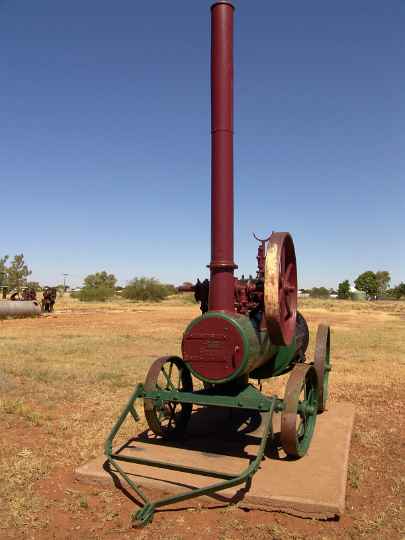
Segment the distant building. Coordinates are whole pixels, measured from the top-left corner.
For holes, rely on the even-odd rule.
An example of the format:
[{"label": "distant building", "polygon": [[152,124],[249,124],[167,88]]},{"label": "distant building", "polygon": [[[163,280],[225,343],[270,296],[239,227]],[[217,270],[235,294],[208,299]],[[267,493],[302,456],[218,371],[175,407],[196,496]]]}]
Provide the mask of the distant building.
[{"label": "distant building", "polygon": [[297,293],[300,298],[308,298],[310,296],[309,293],[305,292],[305,289],[298,289],[298,292]]}]

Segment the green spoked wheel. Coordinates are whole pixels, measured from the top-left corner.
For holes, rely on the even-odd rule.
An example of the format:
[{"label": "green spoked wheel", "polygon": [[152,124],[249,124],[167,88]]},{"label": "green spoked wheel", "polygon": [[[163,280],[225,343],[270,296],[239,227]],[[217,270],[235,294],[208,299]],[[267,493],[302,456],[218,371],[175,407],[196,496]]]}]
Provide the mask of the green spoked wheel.
[{"label": "green spoked wheel", "polygon": [[297,364],[293,369],[288,380],[285,393],[282,413],[281,418],[281,430],[280,435],[282,447],[288,457],[295,458],[302,457],[307,451],[311,441],[315,426],[318,407],[318,398],[319,396],[317,375],[314,367],[309,364]]},{"label": "green spoked wheel", "polygon": [[316,338],[314,360],[313,364],[318,377],[319,387],[319,397],[318,412],[320,413],[325,410],[328,397],[328,393],[329,373],[331,369],[330,360],[330,328],[328,325],[320,324],[317,331]]},{"label": "green spoked wheel", "polygon": [[[187,404],[169,401],[160,403],[156,400],[144,398],[144,410],[146,419],[150,429],[157,435],[166,438],[175,438],[181,435],[185,430],[191,415],[192,409],[192,404]],[[191,375],[181,358],[174,356],[166,356],[158,359],[153,363],[148,372],[145,382],[144,387],[146,391],[172,390],[192,392],[193,388]]]}]

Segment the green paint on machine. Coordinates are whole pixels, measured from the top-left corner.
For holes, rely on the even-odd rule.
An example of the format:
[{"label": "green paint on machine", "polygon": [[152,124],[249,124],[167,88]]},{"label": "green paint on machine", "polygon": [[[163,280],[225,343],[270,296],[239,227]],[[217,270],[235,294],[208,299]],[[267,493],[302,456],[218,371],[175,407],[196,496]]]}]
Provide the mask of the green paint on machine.
[{"label": "green paint on machine", "polygon": [[264,379],[278,376],[288,372],[292,369],[294,365],[293,361],[297,356],[296,338],[294,337],[292,342],[290,345],[277,347],[265,344],[269,340],[267,332],[262,332],[263,342],[265,343],[264,348],[269,357],[266,362],[249,373],[249,377],[253,379]]}]

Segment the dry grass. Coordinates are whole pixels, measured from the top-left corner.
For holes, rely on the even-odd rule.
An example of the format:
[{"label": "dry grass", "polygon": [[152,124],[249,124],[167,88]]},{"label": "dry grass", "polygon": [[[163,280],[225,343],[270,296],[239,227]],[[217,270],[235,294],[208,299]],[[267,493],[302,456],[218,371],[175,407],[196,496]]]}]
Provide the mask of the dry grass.
[{"label": "dry grass", "polygon": [[[199,313],[198,306],[178,298],[172,298],[160,304],[135,304],[121,299],[108,303],[85,304],[66,297],[58,300],[56,313],[42,318],[0,322],[0,427],[2,434],[0,449],[0,537],[24,538],[27,527],[36,532],[32,537],[47,538],[51,525],[67,519],[66,525],[72,532],[87,520],[97,522],[124,538],[129,529],[120,507],[123,496],[115,492],[98,491],[84,494],[77,487],[72,491],[69,479],[60,482],[61,493],[53,498],[39,488],[62,473],[66,475],[76,466],[100,454],[106,435],[127,399],[134,384],[143,380],[148,367],[155,358],[168,354],[179,354],[181,334],[188,322]],[[348,518],[339,528],[314,523],[311,530],[303,533],[296,521],[247,524],[242,514],[221,513],[219,522],[209,523],[201,537],[224,538],[373,538],[399,538],[403,519],[400,501],[404,494],[403,455],[399,449],[402,435],[401,414],[404,404],[405,360],[405,302],[356,302],[309,300],[302,301],[301,309],[310,323],[312,345],[317,324],[321,321],[331,323],[333,330],[332,371],[330,394],[331,401],[348,400],[356,404],[357,415],[348,480]],[[141,538],[188,538],[193,512],[167,517],[170,526],[166,528],[162,519],[137,535]],[[99,538],[100,531],[88,527],[86,534],[56,535],[57,538]],[[283,392],[281,379],[266,381],[264,390]],[[383,495],[377,505],[370,499],[377,491]],[[180,518],[187,520],[183,533]]]},{"label": "dry grass", "polygon": [[41,425],[42,421],[42,416],[40,413],[33,411],[31,407],[27,405],[25,405],[23,401],[19,399],[0,399],[0,412],[3,414],[7,414],[16,415],[22,417],[35,426]]}]

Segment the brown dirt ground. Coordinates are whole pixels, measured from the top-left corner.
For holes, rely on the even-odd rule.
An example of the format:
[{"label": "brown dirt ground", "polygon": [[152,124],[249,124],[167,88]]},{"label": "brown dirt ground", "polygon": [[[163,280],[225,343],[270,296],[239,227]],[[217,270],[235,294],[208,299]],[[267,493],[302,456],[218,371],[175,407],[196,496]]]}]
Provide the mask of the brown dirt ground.
[{"label": "brown dirt ground", "polygon": [[[403,423],[405,364],[405,305],[401,303],[366,303],[307,301],[300,308],[310,323],[312,342],[317,323],[324,320],[333,326],[333,368],[330,391],[332,401],[352,401],[356,406],[356,417],[351,449],[347,491],[347,510],[339,521],[306,520],[275,512],[245,511],[237,507],[165,509],[157,513],[152,524],[141,530],[131,528],[130,515],[137,507],[122,491],[85,485],[74,480],[73,469],[101,453],[104,439],[127,399],[134,384],[143,380],[149,365],[156,357],[178,352],[182,330],[199,311],[195,305],[174,299],[159,305],[133,304],[117,302],[106,305],[79,304],[67,298],[59,302],[56,314],[36,319],[0,321],[0,539],[113,539],[134,538],[147,539],[236,538],[296,539],[369,538],[403,539],[405,520],[402,506],[405,488]],[[264,390],[277,390],[281,396],[283,380],[266,382]]]}]

